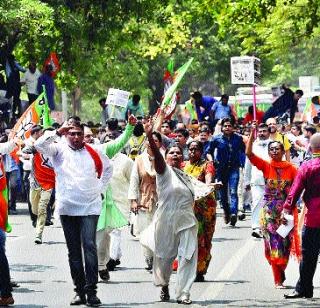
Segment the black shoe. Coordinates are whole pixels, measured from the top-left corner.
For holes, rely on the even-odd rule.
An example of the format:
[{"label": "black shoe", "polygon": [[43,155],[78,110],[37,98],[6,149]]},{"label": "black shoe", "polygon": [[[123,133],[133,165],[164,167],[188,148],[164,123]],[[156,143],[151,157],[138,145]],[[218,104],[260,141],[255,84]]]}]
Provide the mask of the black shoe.
[{"label": "black shoe", "polygon": [[106,266],[109,272],[110,271],[114,271],[116,266],[116,261],[114,259],[110,259],[106,265]]},{"label": "black shoe", "polygon": [[21,286],[16,282],[12,280],[10,282],[10,287],[13,288],[17,288]]},{"label": "black shoe", "polygon": [[205,278],[204,280],[204,275],[199,273],[198,273],[194,281],[197,282],[204,282]]},{"label": "black shoe", "polygon": [[70,305],[85,305],[87,303],[86,298],[86,297],[83,293],[82,295],[76,294],[72,301],[71,300]]},{"label": "black shoe", "polygon": [[232,213],[230,220],[230,225],[234,227],[236,225],[237,219],[237,215],[233,214]]},{"label": "black shoe", "polygon": [[259,239],[263,237],[262,236],[259,230],[253,230],[253,232],[251,234],[252,237],[259,238]]},{"label": "black shoe", "polygon": [[170,299],[169,290],[168,286],[164,286],[161,288],[160,297],[160,301],[165,302],[169,301]]},{"label": "black shoe", "polygon": [[228,214],[224,214],[224,220],[225,224],[229,224],[230,222],[230,215]]},{"label": "black shoe", "polygon": [[49,226],[53,225],[53,222],[49,220],[45,222],[45,226]]},{"label": "black shoe", "polygon": [[146,257],[145,259],[147,266],[147,267],[144,268],[148,271],[151,271],[153,267],[153,257]]},{"label": "black shoe", "polygon": [[102,304],[99,298],[95,295],[87,295],[87,301],[86,305],[90,307],[97,307],[101,305]]},{"label": "black shoe", "polygon": [[241,221],[245,220],[246,216],[244,212],[241,212],[238,216],[239,220]]},{"label": "black shoe", "polygon": [[121,263],[121,262],[118,258],[115,262],[116,266],[120,265]]},{"label": "black shoe", "polygon": [[100,278],[104,281],[109,281],[110,279],[109,271],[107,269],[99,271],[99,274]]},{"label": "black shoe", "polygon": [[295,290],[296,291],[292,291],[294,292],[290,294],[284,294],[284,298],[289,299],[304,298],[311,298],[314,296],[310,295],[312,296],[307,296],[303,294],[299,293]]}]

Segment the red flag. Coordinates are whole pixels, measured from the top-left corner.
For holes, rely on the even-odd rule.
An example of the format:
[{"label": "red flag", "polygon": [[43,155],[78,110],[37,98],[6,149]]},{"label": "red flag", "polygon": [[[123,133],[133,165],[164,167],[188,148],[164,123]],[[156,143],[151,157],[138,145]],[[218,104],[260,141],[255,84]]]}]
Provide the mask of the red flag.
[{"label": "red flag", "polygon": [[52,77],[54,78],[60,69],[60,65],[56,52],[50,52],[50,53],[49,57],[45,60],[44,65],[44,69],[46,65],[51,65],[53,69],[52,72]]}]

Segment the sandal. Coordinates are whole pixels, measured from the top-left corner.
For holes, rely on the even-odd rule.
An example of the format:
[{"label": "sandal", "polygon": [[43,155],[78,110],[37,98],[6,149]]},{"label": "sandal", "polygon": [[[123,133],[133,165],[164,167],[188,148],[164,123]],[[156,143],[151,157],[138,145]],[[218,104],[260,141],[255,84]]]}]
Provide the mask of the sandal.
[{"label": "sandal", "polygon": [[186,298],[182,300],[177,300],[177,303],[180,304],[188,305],[192,304],[192,300],[191,300],[187,298]]}]

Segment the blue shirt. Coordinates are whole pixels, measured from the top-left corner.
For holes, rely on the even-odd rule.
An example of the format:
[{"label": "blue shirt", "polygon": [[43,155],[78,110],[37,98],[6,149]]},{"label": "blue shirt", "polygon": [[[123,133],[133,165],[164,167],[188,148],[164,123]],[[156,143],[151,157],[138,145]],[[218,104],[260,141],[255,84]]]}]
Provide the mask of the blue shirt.
[{"label": "blue shirt", "polygon": [[210,112],[214,104],[217,102],[213,97],[209,96],[203,96],[202,99],[202,105],[201,107],[205,109],[202,112],[200,106],[196,106],[196,110],[198,118],[199,123],[200,122],[205,120],[205,118],[210,116]]},{"label": "blue shirt", "polygon": [[212,111],[215,113],[214,118],[217,120],[224,119],[222,118],[230,117],[231,115],[231,107],[227,104],[228,105],[223,105],[221,101],[217,102],[212,106]]},{"label": "blue shirt", "polygon": [[245,151],[245,146],[243,140],[241,136],[235,133],[233,133],[229,138],[221,134],[215,137],[210,141],[210,147],[206,150],[205,154],[211,154],[217,168],[217,173],[221,172],[227,169],[238,169],[239,167],[243,167],[244,163]]}]

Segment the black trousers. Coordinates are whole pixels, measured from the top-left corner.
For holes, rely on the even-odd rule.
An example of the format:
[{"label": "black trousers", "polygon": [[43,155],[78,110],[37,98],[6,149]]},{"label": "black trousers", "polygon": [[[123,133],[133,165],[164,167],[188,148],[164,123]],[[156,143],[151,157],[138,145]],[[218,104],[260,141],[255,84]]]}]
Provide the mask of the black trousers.
[{"label": "black trousers", "polygon": [[304,296],[309,297],[313,297],[313,279],[315,272],[317,264],[318,257],[320,249],[320,228],[312,228],[304,226],[302,233],[302,260],[299,267],[300,277],[296,285],[296,291]]}]

